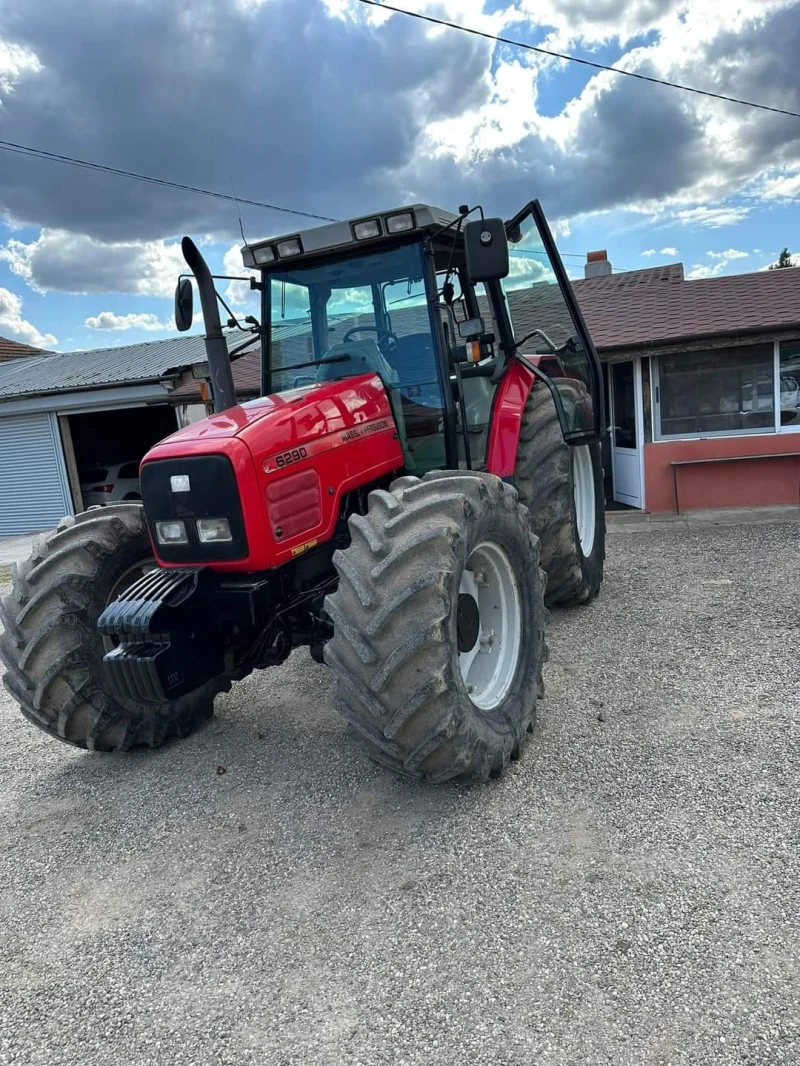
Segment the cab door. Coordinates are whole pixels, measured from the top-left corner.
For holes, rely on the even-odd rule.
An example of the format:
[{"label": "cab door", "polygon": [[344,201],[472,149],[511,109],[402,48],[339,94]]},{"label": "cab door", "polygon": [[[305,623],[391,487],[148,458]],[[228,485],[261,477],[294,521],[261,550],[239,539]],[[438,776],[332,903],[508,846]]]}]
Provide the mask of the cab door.
[{"label": "cab door", "polygon": [[[534,199],[505,224],[509,245],[509,274],[502,282],[518,352],[524,356],[546,356],[538,373],[552,389],[566,443],[575,446],[601,441],[605,428],[605,418],[601,368],[595,349],[540,204]],[[577,404],[560,404],[557,386],[558,377],[578,378],[586,388],[585,402]]]}]

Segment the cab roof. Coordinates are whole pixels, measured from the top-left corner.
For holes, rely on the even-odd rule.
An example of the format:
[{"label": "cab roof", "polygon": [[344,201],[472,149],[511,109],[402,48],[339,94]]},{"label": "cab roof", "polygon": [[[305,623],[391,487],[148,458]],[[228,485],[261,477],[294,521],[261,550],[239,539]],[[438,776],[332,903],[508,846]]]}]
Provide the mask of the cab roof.
[{"label": "cab roof", "polygon": [[[296,259],[330,250],[341,250],[362,245],[368,247],[383,242],[396,240],[415,232],[425,232],[440,230],[458,219],[458,215],[435,206],[419,203],[357,217],[349,220],[334,222],[300,231],[291,232],[245,245],[242,249],[243,264],[247,268],[263,267],[271,268],[291,259]],[[378,232],[372,237],[356,238],[356,228],[359,224],[377,222]],[[402,230],[392,231],[389,227],[394,218],[410,214],[413,225]],[[299,241],[300,252],[294,251],[289,255],[282,255],[279,246],[289,247],[293,241]],[[271,252],[273,257],[268,262],[264,259]]]}]

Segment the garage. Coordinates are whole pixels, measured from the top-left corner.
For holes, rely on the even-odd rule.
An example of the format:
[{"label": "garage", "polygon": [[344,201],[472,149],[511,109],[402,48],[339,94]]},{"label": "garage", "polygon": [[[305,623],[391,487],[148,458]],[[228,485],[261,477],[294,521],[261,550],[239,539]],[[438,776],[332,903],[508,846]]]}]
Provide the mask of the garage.
[{"label": "garage", "polygon": [[54,527],[63,516],[92,506],[135,497],[138,493],[138,461],[151,446],[178,428],[176,409],[171,403],[174,390],[196,382],[194,367],[202,381],[205,352],[202,336],[187,336],[166,340],[99,350],[33,356],[0,366],[0,537],[32,533]]},{"label": "garage", "polygon": [[142,457],[152,446],[178,428],[174,407],[164,404],[108,411],[93,411],[62,416],[59,420],[64,450],[69,459],[70,486],[75,509],[141,498],[138,479],[138,467]]}]

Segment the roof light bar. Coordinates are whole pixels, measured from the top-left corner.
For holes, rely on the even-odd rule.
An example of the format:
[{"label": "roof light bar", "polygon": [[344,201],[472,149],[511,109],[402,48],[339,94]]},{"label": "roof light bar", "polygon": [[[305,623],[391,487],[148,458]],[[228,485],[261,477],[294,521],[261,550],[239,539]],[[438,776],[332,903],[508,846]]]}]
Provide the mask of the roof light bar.
[{"label": "roof light bar", "polygon": [[381,227],[378,218],[369,220],[358,222],[353,225],[353,233],[356,240],[364,240],[380,236],[381,232]]},{"label": "roof light bar", "polygon": [[262,246],[254,249],[252,253],[254,262],[259,265],[265,265],[274,261],[276,257],[274,250],[271,246]]},{"label": "roof light bar", "polygon": [[292,238],[287,240],[282,241],[277,244],[277,250],[279,258],[288,258],[302,254],[302,246],[299,238]]},{"label": "roof light bar", "polygon": [[386,226],[388,233],[392,234],[410,231],[415,228],[414,216],[412,212],[404,212],[397,214],[386,217]]}]

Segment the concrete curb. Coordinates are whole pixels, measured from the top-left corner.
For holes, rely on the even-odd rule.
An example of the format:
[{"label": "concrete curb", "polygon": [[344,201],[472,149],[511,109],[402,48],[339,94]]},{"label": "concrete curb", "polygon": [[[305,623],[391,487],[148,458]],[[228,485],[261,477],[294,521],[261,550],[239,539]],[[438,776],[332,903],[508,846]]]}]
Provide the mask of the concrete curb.
[{"label": "concrete curb", "polygon": [[784,523],[800,523],[800,505],[693,510],[679,514],[661,513],[652,514],[638,511],[612,511],[606,513],[608,532],[612,534],[653,532],[676,526],[682,528],[689,526],[728,526]]}]

